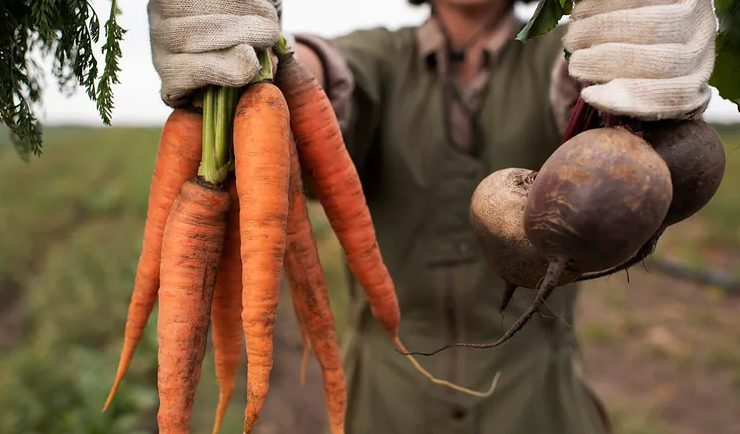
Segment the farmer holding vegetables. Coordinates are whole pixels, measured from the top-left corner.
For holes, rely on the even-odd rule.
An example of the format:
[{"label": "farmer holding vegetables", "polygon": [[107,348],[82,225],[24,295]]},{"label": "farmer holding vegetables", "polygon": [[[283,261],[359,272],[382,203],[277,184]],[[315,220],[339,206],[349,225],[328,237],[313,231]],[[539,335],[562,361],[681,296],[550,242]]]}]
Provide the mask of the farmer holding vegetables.
[{"label": "farmer holding vegetables", "polygon": [[[451,342],[487,342],[496,340],[533,301],[532,291],[519,290],[500,321],[503,283],[488,267],[469,224],[470,198],[483,177],[501,168],[514,167],[537,170],[558,146],[578,95],[601,111],[645,119],[684,119],[701,115],[710,101],[708,82],[714,62],[714,14],[710,0],[584,0],[577,2],[571,14],[572,23],[523,44],[514,38],[524,25],[513,16],[513,0],[410,0],[414,4],[431,3],[432,15],[420,28],[362,30],[331,40],[305,34],[288,38],[299,59],[325,87],[338,118],[347,147],[360,174],[382,253],[395,285],[402,316],[400,336],[411,351],[431,351]],[[484,390],[496,372],[502,373],[494,394],[482,399],[428,382],[399,354],[373,314],[358,285],[353,282],[350,336],[344,358],[349,389],[346,433],[526,433],[591,434],[611,431],[603,407],[581,378],[574,364],[578,351],[573,329],[573,316],[578,287],[574,284],[560,288],[548,301],[547,310],[504,346],[493,350],[454,348],[420,361],[433,375],[472,389]],[[270,18],[281,5],[264,0],[242,0],[239,7],[230,7],[234,0],[199,1],[203,8],[179,8],[190,14],[184,19],[166,21],[166,7],[150,17],[154,63],[161,78],[163,100],[172,107],[187,105],[194,91],[205,84],[240,86],[248,83],[260,68],[254,48],[265,49],[280,25]],[[175,54],[160,47],[177,46],[182,50]],[[571,53],[569,65],[564,59],[563,46]],[[581,83],[597,83],[581,92]],[[187,2],[161,0],[161,5]]]}]

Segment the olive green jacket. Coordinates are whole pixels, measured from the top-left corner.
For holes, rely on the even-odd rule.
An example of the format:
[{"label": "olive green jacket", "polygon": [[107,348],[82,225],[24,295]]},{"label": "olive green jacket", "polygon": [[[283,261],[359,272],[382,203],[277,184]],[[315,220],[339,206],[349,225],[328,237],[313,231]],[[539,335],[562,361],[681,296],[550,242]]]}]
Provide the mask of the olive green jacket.
[{"label": "olive green jacket", "polygon": [[[358,31],[330,41],[352,74],[351,99],[336,111],[340,115],[346,143],[360,174],[384,259],[395,282],[402,315],[400,337],[411,351],[431,351],[451,342],[487,342],[497,340],[533,300],[533,291],[520,289],[503,318],[498,311],[502,296],[502,281],[488,267],[469,224],[470,197],[480,181],[491,172],[508,167],[538,169],[559,144],[559,126],[550,103],[550,83],[555,60],[562,55],[562,28],[524,44],[509,38],[488,65],[489,77],[481,114],[483,140],[477,156],[449,144],[442,98],[442,79],[432,58],[419,50],[418,28],[404,28],[393,31],[378,29]],[[547,308],[503,347],[485,350],[452,348],[431,357],[420,357],[420,363],[436,376],[476,390],[486,390],[496,372],[502,372],[496,391],[489,398],[472,397],[428,381],[399,353],[373,317],[361,288],[352,283],[351,327],[344,352],[349,386],[347,434],[479,434],[597,434],[607,432],[599,404],[576,373],[574,363],[577,347],[572,325],[577,286],[562,287],[550,298]],[[315,47],[325,61],[326,47]]]}]

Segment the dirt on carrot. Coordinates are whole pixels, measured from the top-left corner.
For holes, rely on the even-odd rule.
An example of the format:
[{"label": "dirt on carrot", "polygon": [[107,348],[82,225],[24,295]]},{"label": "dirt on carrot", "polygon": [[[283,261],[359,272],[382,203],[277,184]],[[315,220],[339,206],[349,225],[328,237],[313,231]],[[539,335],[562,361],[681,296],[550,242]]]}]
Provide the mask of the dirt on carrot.
[{"label": "dirt on carrot", "polygon": [[328,219],[347,257],[350,269],[364,289],[369,300],[374,315],[390,336],[397,337],[400,320],[400,312],[394,286],[378,248],[376,235],[357,170],[346,148],[335,114],[326,94],[309,71],[291,56],[284,56],[281,61],[275,81],[284,93],[290,112],[291,127],[295,136],[301,165],[313,190],[326,213]]},{"label": "dirt on carrot", "polygon": [[161,281],[159,295],[157,332],[158,336],[158,386],[160,406],[157,418],[159,433],[164,434],[185,434],[189,432],[191,411],[200,374],[206,346],[210,313],[217,272],[223,249],[227,213],[229,209],[229,193],[216,189],[197,178],[185,182],[171,209],[165,228],[162,246]]},{"label": "dirt on carrot", "polygon": [[234,145],[236,184],[240,207],[240,225],[243,294],[242,299],[242,322],[247,350],[247,407],[245,411],[244,433],[250,434],[255,426],[269,389],[269,378],[273,363],[273,334],[286,245],[286,224],[289,205],[288,191],[289,183],[289,149],[290,129],[288,108],[283,95],[277,87],[269,82],[263,81],[249,86],[240,97],[234,122]]},{"label": "dirt on carrot", "polygon": [[422,374],[435,383],[445,385],[461,392],[478,396],[488,396],[494,391],[498,376],[495,377],[488,391],[482,392],[474,391],[434,377],[415,360],[404,347],[399,337],[400,311],[394,285],[380,252],[374,227],[357,170],[345,145],[338,121],[327,95],[311,72],[294,58],[288,47],[277,45],[280,62],[275,81],[284,94],[290,111],[290,123],[296,141],[300,164],[313,191],[321,204],[345,254],[350,270],[364,290],[370,304],[373,315],[390,336],[396,346]]},{"label": "dirt on carrot", "polygon": [[202,153],[202,120],[200,115],[181,109],[175,109],[165,123],[161,135],[159,148],[151,183],[148,207],[144,230],[142,249],[136,272],[133,292],[124,333],[124,342],[114,382],[103,409],[104,413],[108,409],[121,382],[132,360],[157,299],[157,295],[160,284],[160,256],[164,229],[172,205],[179,193],[183,183],[197,175]]},{"label": "dirt on carrot", "polygon": [[291,147],[290,182],[290,211],[287,223],[287,248],[285,258],[285,268],[291,290],[293,305],[303,333],[308,339],[321,369],[332,434],[343,434],[347,399],[347,388],[335,326],[335,322],[329,301],[325,278],[311,224],[303,188],[299,158],[293,141]]},{"label": "dirt on carrot", "polygon": [[219,266],[216,281],[211,312],[212,336],[214,349],[215,371],[219,387],[219,398],[213,430],[213,434],[218,433],[235,388],[235,379],[244,348],[241,317],[242,311],[242,268],[240,250],[239,215],[239,204],[234,179],[230,178],[226,184],[226,189],[229,193],[230,207],[227,217],[225,238],[222,256]]}]

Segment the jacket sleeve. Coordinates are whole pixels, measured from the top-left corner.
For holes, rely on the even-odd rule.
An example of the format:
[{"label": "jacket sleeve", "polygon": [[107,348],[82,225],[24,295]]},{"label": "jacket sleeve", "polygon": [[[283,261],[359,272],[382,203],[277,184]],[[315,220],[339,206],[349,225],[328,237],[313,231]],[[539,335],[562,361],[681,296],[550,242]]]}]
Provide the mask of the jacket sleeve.
[{"label": "jacket sleeve", "polygon": [[383,94],[389,71],[388,64],[389,51],[392,46],[391,33],[387,30],[379,28],[375,29],[357,31],[332,39],[303,34],[295,35],[295,40],[313,49],[321,61],[324,68],[325,90],[330,99],[343,133],[345,143],[358,171],[361,172],[368,155],[377,143],[380,128]]},{"label": "jacket sleeve", "polygon": [[563,55],[557,56],[552,69],[549,96],[554,116],[560,135],[564,135],[571,113],[575,106],[580,94],[581,88],[581,84],[571,77],[568,72],[568,63]]}]

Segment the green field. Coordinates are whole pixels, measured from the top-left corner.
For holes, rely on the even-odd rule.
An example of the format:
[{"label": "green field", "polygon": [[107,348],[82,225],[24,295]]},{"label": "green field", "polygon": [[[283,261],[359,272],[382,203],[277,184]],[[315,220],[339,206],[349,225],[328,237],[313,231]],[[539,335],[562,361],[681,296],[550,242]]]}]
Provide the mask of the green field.
[{"label": "green field", "polygon": [[[158,129],[96,129],[65,127],[46,130],[44,156],[23,164],[4,134],[0,143],[0,434],[120,434],[151,433],[156,411],[156,314],[149,325],[145,339],[110,411],[104,414],[100,411],[115,372],[129,297],[140,247],[149,185],[159,134]],[[740,349],[734,343],[740,342],[739,302],[718,290],[676,281],[657,274],[634,271],[629,285],[622,274],[594,283],[581,300],[578,328],[583,340],[586,369],[614,415],[618,434],[714,433],[740,433]],[[669,230],[658,249],[658,255],[676,257],[697,267],[713,267],[740,276],[740,202],[737,191],[740,184],[740,127],[719,127],[728,152],[728,169],[724,183],[712,203],[693,218]],[[317,208],[313,218],[340,325],[344,301],[343,274],[336,242]],[[216,401],[212,363],[208,355],[196,406],[193,434],[209,434]],[[241,395],[236,397],[223,433],[238,432],[244,400]]]}]

